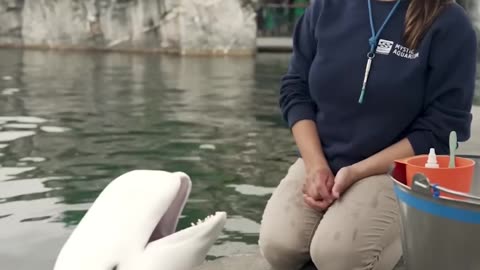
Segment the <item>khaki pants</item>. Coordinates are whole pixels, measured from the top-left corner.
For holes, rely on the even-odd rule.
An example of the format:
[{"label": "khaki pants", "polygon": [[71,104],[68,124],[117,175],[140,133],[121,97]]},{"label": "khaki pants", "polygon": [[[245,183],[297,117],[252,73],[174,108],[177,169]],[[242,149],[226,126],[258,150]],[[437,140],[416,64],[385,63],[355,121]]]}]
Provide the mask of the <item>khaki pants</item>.
[{"label": "khaki pants", "polygon": [[287,174],[276,189],[268,202],[262,218],[259,242],[261,253],[275,270],[299,270],[304,265],[312,260],[319,270],[392,270],[401,257],[401,248],[399,210],[393,189],[393,184],[386,175],[375,176],[364,179],[356,183],[345,192],[339,201],[335,202],[324,214],[310,208],[304,203],[302,195],[302,186],[306,177],[303,159],[298,159],[289,169]]}]

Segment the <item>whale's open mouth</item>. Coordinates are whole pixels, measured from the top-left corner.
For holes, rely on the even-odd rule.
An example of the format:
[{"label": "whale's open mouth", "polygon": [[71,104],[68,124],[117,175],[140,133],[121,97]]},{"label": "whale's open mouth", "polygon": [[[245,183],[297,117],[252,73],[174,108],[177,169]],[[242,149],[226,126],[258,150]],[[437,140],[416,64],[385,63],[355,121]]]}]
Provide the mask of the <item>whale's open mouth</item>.
[{"label": "whale's open mouth", "polygon": [[181,212],[182,212],[188,198],[191,188],[191,183],[189,178],[184,175],[180,175],[180,186],[176,195],[174,199],[156,227],[151,236],[149,242],[151,242],[165,237],[174,233],[176,229]]},{"label": "whale's open mouth", "polygon": [[226,213],[222,212],[218,212],[213,215],[209,215],[202,220],[198,220],[197,223],[192,223],[190,227],[184,229],[178,232],[173,236],[176,230],[180,216],[183,210],[191,190],[191,181],[186,175],[180,174],[180,186],[174,199],[153,232],[148,243],[170,236],[169,238],[175,238],[177,241],[181,238],[186,238],[187,236],[191,236],[202,233],[208,235],[209,231],[213,229],[217,223],[222,223],[226,218]]}]

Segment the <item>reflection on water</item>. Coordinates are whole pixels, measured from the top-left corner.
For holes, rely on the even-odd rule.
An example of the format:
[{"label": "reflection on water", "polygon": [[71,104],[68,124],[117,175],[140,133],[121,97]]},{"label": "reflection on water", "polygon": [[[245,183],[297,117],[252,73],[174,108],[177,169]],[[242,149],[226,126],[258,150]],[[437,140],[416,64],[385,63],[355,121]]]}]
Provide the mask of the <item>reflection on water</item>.
[{"label": "reflection on water", "polygon": [[291,138],[278,113],[277,98],[279,76],[286,68],[288,55],[260,55],[257,59],[243,58],[179,58],[171,56],[82,53],[27,52],[4,50],[0,52],[0,205],[0,262],[3,269],[50,269],[61,246],[101,190],[114,178],[132,169],[155,169],[186,172],[193,179],[193,190],[178,227],[183,228],[200,218],[219,210],[228,211],[229,217],[224,232],[211,251],[212,256],[230,255],[255,249],[262,210],[271,192],[295,156]]}]

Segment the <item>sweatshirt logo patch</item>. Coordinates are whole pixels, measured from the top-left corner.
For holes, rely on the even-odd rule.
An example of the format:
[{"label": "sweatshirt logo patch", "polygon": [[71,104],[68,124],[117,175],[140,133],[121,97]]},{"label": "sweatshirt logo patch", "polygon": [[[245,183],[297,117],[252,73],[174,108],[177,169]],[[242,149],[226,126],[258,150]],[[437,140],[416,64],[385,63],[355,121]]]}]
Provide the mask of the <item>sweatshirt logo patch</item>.
[{"label": "sweatshirt logo patch", "polygon": [[376,52],[379,54],[389,55],[390,54],[394,44],[394,42],[392,41],[381,39],[380,39],[378,44]]},{"label": "sweatshirt logo patch", "polygon": [[383,39],[380,39],[377,46],[376,53],[384,55],[388,55],[392,54],[406,59],[411,59],[409,60],[415,59],[419,57],[419,52],[416,51],[408,48],[392,41]]},{"label": "sweatshirt logo patch", "polygon": [[400,57],[408,59],[415,59],[419,57],[419,52],[416,51],[408,48],[404,46],[397,44],[396,44],[392,53]]}]

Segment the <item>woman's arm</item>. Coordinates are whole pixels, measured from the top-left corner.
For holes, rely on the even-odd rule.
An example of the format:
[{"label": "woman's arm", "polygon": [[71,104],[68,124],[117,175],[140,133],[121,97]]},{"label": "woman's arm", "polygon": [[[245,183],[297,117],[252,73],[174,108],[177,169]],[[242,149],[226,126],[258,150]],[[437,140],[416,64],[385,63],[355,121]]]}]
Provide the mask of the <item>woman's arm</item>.
[{"label": "woman's arm", "polygon": [[305,162],[307,167],[311,167],[319,165],[323,166],[327,164],[324,157],[315,123],[317,109],[315,104],[310,95],[309,84],[308,85],[310,67],[316,53],[317,42],[315,36],[315,25],[320,7],[318,3],[321,1],[316,1],[310,5],[299,19],[296,24],[293,36],[293,50],[287,73],[282,78],[281,82],[279,104],[283,117],[292,131],[296,143],[301,155]]},{"label": "woman's arm", "polygon": [[432,33],[430,51],[428,57],[427,81],[424,99],[424,110],[410,127],[407,137],[412,145],[416,154],[427,154],[430,148],[434,148],[438,154],[448,154],[448,143],[450,131],[456,131],[460,142],[469,140],[472,117],[471,110],[475,88],[476,75],[477,43],[477,37],[473,26],[462,8],[456,5],[452,5],[445,14],[439,18],[439,22]]},{"label": "woman's arm", "polygon": [[317,130],[315,122],[308,120],[302,120],[293,125],[292,131],[296,144],[305,163],[306,168],[310,168],[329,167],[328,163],[324,155],[319,136]]},{"label": "woman's arm", "polygon": [[395,160],[404,158],[412,156],[415,154],[413,148],[408,139],[405,138],[397,143],[381,151],[374,155],[355,164],[351,166],[354,173],[354,181],[360,180],[370,176],[383,174],[387,173],[389,168]]},{"label": "woman's arm", "polygon": [[355,182],[370,176],[386,173],[394,160],[410,156],[428,153],[430,148],[435,148],[437,154],[447,154],[449,135],[452,130],[457,132],[459,141],[466,141],[470,136],[470,130],[472,118],[471,111],[475,87],[476,71],[477,40],[475,30],[462,9],[456,5],[440,18],[442,27],[433,30],[432,43],[428,57],[428,68],[424,104],[425,109],[412,124],[408,130],[406,138],[376,154],[351,166],[343,168],[337,173],[333,190],[334,196],[338,198],[349,186]]},{"label": "woman's arm", "polygon": [[333,201],[334,198],[331,192],[334,182],[334,176],[324,155],[319,136],[317,130],[315,122],[308,120],[300,120],[293,126],[292,130],[295,141],[305,163],[306,174],[306,178],[303,192],[305,202],[311,207],[320,211],[327,209]]},{"label": "woman's arm", "polygon": [[315,36],[315,25],[320,11],[322,7],[319,1],[315,1],[310,5],[299,19],[296,25],[293,36],[293,51],[287,73],[282,78],[281,83],[279,104],[283,117],[287,123],[292,132],[298,149],[305,163],[307,177],[304,189],[304,193],[308,194],[311,198],[319,200],[320,207],[325,207],[331,203],[331,199],[330,191],[333,184],[333,175],[326,159],[324,155],[315,121],[317,110],[316,106],[310,94],[309,83],[308,84],[311,65],[316,53],[317,43]]},{"label": "woman's arm", "polygon": [[318,16],[318,5],[316,0],[312,5],[307,8],[305,12],[298,20],[295,27],[292,39],[292,53],[287,72],[281,79],[279,102],[281,112],[290,129],[299,121],[304,120],[310,120],[315,121],[315,117],[317,109],[315,104],[310,95],[309,80],[310,67],[315,56],[317,44],[315,36],[315,28],[316,16]]},{"label": "woman's arm", "polygon": [[372,156],[350,166],[340,169],[336,176],[335,175],[334,185],[332,189],[332,194],[334,198],[338,199],[341,195],[344,192],[352,185],[356,182],[368,177],[375,175],[386,174],[391,164],[397,159],[405,158],[414,155],[414,150],[411,144],[407,138],[406,138],[388,147]]}]

